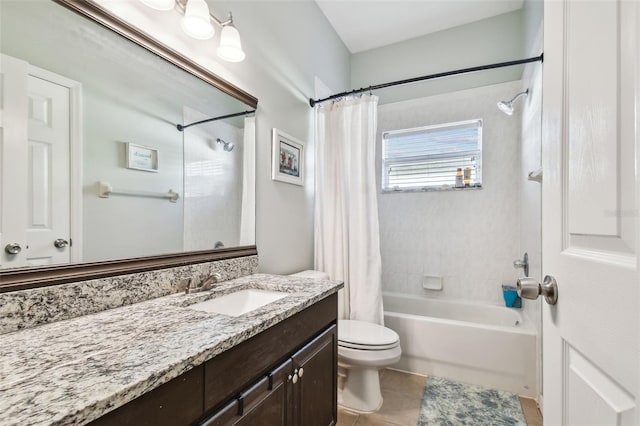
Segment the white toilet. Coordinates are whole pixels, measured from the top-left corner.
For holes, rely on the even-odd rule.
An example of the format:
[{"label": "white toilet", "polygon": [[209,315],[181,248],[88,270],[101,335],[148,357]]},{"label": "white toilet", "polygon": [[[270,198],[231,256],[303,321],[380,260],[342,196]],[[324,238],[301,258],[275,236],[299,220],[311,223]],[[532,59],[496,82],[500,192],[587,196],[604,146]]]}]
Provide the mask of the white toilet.
[{"label": "white toilet", "polygon": [[[397,363],[401,356],[401,349],[398,334],[392,330],[377,324],[353,320],[338,320],[338,366],[347,370],[345,384],[338,401],[343,407],[353,411],[365,413],[374,412],[380,409],[382,402],[378,370]],[[304,271],[293,275],[310,278],[329,279],[328,274],[317,271]]]},{"label": "white toilet", "polygon": [[338,365],[347,369],[347,374],[340,404],[344,407],[351,410],[365,413],[379,410],[382,403],[378,370],[397,363],[401,356],[399,337],[396,332],[390,329],[376,324],[353,320],[338,320]]}]

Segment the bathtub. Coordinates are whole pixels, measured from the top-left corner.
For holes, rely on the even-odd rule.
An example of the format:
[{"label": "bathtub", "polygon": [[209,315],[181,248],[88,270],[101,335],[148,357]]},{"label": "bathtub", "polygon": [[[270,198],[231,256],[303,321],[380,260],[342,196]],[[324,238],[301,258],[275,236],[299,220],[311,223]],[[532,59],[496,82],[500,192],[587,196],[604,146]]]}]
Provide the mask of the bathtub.
[{"label": "bathtub", "polygon": [[385,326],[399,333],[402,351],[402,358],[393,368],[419,374],[436,376],[458,381],[511,392],[530,398],[537,398],[537,363],[536,354],[537,334],[534,326],[526,321],[520,311],[504,307],[425,298],[418,296],[385,292],[383,296]]}]

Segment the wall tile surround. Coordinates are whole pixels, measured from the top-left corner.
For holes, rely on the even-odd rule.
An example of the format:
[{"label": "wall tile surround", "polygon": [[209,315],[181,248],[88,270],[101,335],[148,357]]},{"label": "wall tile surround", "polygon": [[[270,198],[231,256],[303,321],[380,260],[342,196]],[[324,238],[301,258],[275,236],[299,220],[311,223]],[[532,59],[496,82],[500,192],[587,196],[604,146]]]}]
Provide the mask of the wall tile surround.
[{"label": "wall tile surround", "polygon": [[258,255],[183,266],[172,268],[71,283],[55,286],[4,293],[0,294],[0,334],[7,333],[51,322],[59,321],[136,303],[178,292],[181,281],[189,277],[199,281],[214,273],[220,273],[224,281],[256,273],[258,268]]},{"label": "wall tile surround", "polygon": [[[511,118],[496,108],[497,101],[511,99],[521,88],[520,80],[379,106],[377,145],[377,182],[380,189],[381,157],[381,136],[384,131],[482,118],[483,122],[483,186],[482,190],[399,193],[378,194],[378,206],[380,220],[383,290],[441,298],[465,300],[474,302],[503,305],[501,283],[515,283],[520,273],[512,267],[512,262],[520,256],[520,156],[521,118],[518,108]],[[421,282],[424,274],[443,276],[443,291],[422,290]]]},{"label": "wall tile surround", "polygon": [[[520,205],[520,218],[521,222],[520,241],[520,249],[521,253],[527,252],[529,259],[529,276],[542,282],[542,251],[541,244],[542,220],[541,216],[542,196],[542,183],[528,180],[528,173],[540,169],[542,164],[541,153],[542,130],[541,126],[542,106],[541,100],[542,92],[542,70],[540,65],[534,64],[526,67],[524,75],[522,90],[530,89],[530,96],[521,104],[522,109],[521,162],[522,171],[519,181],[521,198]],[[541,321],[541,298],[535,301],[528,300],[523,303],[523,309],[526,316],[540,329]]]}]

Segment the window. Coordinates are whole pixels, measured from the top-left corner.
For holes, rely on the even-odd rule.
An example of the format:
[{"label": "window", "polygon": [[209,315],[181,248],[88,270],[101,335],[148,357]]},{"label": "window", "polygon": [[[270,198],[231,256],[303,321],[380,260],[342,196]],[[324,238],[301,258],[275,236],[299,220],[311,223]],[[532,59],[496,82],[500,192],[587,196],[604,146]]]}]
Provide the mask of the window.
[{"label": "window", "polygon": [[481,160],[482,148],[482,119],[385,132],[382,136],[382,192],[424,190],[450,189],[456,187],[456,176],[458,169],[469,178],[462,183],[469,187],[482,187],[482,164]]}]

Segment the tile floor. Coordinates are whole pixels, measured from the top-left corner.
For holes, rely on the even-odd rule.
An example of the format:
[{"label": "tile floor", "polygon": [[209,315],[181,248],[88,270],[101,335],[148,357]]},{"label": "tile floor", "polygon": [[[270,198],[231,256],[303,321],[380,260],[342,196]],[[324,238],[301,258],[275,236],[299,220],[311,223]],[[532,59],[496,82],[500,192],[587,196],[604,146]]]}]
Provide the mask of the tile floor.
[{"label": "tile floor", "polygon": [[[338,412],[338,421],[337,426],[371,425],[380,426],[416,426],[418,421],[420,408],[425,384],[425,377],[388,369],[380,370],[381,389],[384,401],[380,410],[376,413],[359,415],[340,408]],[[542,426],[542,418],[534,400],[524,398],[520,398],[524,415],[529,426]]]}]

